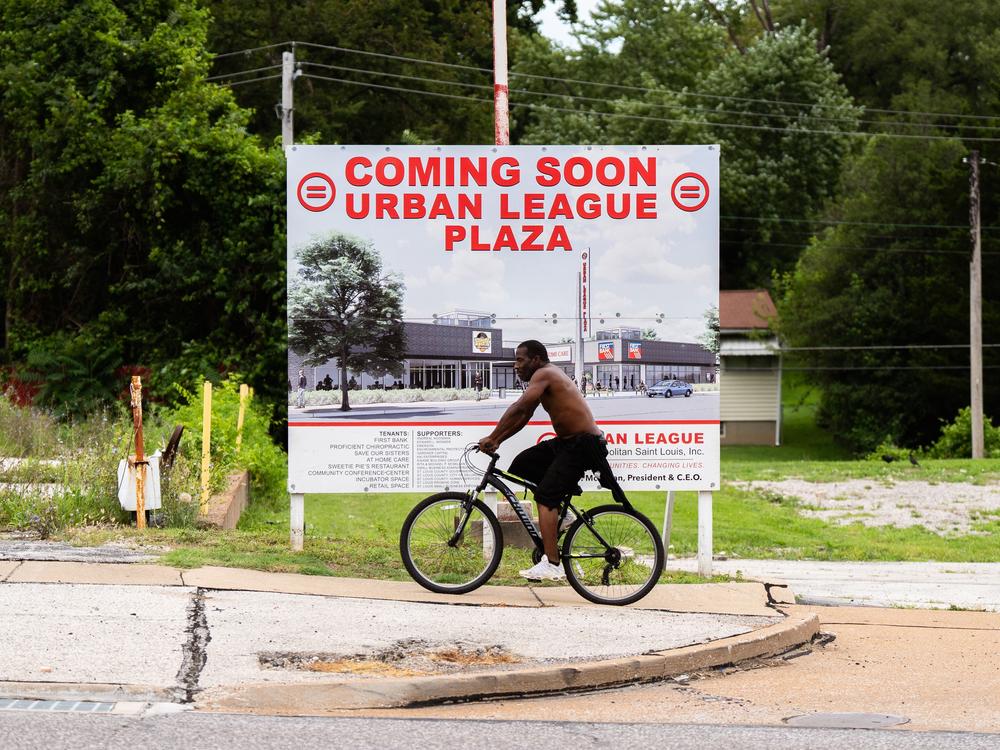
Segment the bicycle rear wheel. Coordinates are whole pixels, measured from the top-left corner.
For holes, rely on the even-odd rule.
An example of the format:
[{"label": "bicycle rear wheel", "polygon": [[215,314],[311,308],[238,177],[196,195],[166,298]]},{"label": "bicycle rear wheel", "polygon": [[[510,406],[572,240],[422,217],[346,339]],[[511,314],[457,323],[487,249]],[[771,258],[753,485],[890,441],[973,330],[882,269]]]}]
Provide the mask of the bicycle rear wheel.
[{"label": "bicycle rear wheel", "polygon": [[473,590],[484,584],[494,573],[500,562],[503,549],[503,539],[498,520],[485,504],[478,500],[472,501],[463,493],[451,492],[433,495],[418,503],[405,520],[400,535],[400,552],[405,567],[414,580],[424,587],[436,593],[462,594]]},{"label": "bicycle rear wheel", "polygon": [[592,509],[579,518],[568,531],[562,547],[562,560],[569,584],[582,596],[595,603],[615,605],[623,605],[635,602],[647,594],[658,581],[664,565],[664,551],[658,532],[651,522],[641,514],[618,505],[606,505]]}]

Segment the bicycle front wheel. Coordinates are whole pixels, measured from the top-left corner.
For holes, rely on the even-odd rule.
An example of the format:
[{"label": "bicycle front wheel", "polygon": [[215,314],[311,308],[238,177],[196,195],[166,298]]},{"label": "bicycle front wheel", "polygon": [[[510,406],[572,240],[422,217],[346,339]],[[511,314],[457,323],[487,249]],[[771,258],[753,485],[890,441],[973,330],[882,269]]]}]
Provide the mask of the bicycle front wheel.
[{"label": "bicycle front wheel", "polygon": [[415,506],[404,522],[400,537],[400,552],[405,567],[416,582],[431,591],[438,593],[460,594],[469,592],[484,584],[495,572],[500,562],[503,549],[503,539],[498,520],[485,504],[477,500],[471,501],[466,494],[452,492],[436,494],[425,499]]},{"label": "bicycle front wheel", "polygon": [[664,565],[664,553],[661,539],[654,525],[642,514],[618,505],[608,505],[595,508],[583,514],[568,531],[562,547],[562,559],[569,584],[585,599],[600,604],[623,605],[632,603],[642,598],[657,584]]}]

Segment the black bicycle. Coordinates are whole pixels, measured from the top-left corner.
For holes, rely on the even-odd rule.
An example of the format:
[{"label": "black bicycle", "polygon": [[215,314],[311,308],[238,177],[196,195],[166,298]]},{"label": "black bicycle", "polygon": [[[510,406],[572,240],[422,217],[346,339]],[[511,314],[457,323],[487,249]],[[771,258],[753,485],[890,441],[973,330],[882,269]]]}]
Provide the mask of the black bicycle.
[{"label": "black bicycle", "polygon": [[[466,492],[442,492],[421,500],[408,515],[401,530],[400,549],[404,565],[415,581],[435,593],[463,594],[478,588],[488,581],[499,566],[503,551],[503,537],[497,517],[480,498],[488,485],[494,487],[510,505],[535,544],[531,560],[536,564],[545,552],[540,532],[505,480],[535,491],[532,483],[497,468],[498,454],[489,454],[491,460],[477,487]],[[662,543],[655,526],[624,499],[621,503],[603,505],[587,510],[580,510],[571,503],[572,497],[583,493],[578,486],[573,495],[566,498],[560,508],[560,528],[570,510],[576,517],[563,536],[561,554],[568,582],[584,598],[599,604],[626,605],[641,599],[656,585],[662,571],[665,557]],[[479,473],[469,456],[478,449],[471,446],[462,456],[466,466]]]}]

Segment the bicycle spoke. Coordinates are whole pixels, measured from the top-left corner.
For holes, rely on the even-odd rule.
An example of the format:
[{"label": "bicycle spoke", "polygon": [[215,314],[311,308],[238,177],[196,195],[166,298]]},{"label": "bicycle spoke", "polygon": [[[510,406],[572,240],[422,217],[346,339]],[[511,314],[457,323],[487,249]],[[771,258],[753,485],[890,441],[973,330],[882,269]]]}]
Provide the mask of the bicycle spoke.
[{"label": "bicycle spoke", "polygon": [[463,496],[432,498],[417,508],[404,526],[401,542],[404,559],[415,579],[423,585],[444,590],[458,589],[481,584],[488,576],[498,561],[497,543],[492,525],[477,505],[470,505]]},{"label": "bicycle spoke", "polygon": [[657,538],[652,530],[636,515],[619,508],[606,508],[593,512],[591,518],[593,529],[585,525],[579,527],[568,544],[566,565],[571,581],[580,593],[592,600],[610,603],[619,603],[641,597],[655,584],[661,562]]}]

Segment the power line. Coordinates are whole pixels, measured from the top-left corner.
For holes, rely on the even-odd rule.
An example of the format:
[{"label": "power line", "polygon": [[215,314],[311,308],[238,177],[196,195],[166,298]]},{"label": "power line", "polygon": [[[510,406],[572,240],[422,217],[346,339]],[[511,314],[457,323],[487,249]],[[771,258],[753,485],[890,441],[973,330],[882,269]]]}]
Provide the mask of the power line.
[{"label": "power line", "polygon": [[[302,65],[349,72],[435,84],[481,89],[492,91],[493,85],[458,81],[453,81],[360,68],[307,61],[301,61]],[[698,107],[688,105],[647,102],[635,102],[641,106],[676,111],[754,118],[785,119],[794,116],[786,113],[762,112],[754,112]],[[829,117],[807,113],[803,116],[811,121],[828,122],[845,122],[853,124],[869,124],[881,127],[897,126],[912,127],[958,128],[963,126],[913,122],[868,120],[848,117]],[[614,104],[621,101],[604,97],[596,97],[536,90],[511,88],[510,93],[522,94],[608,104]],[[981,130],[1000,131],[1000,126],[975,126]]]},{"label": "power line", "polygon": [[210,53],[215,60],[220,60],[225,57],[233,57],[236,55],[248,55],[253,52],[258,52],[267,49],[272,49],[275,47],[286,47],[291,44],[295,44],[295,42],[276,42],[273,44],[266,44],[262,47],[250,47],[247,49],[241,49],[234,52],[222,52],[218,54]]},{"label": "power line", "polygon": [[[575,114],[587,114],[605,117],[644,121],[660,122],[698,126],[806,134],[845,136],[870,138],[874,136],[893,138],[928,140],[955,140],[951,137],[910,134],[888,133],[875,134],[856,131],[817,130],[805,128],[726,123],[658,117],[611,112],[604,112],[518,102],[510,102],[510,106],[545,111],[559,111]],[[378,89],[476,102],[493,106],[493,100],[464,95],[452,94],[363,82],[347,79],[304,74],[304,77]],[[975,138],[980,142],[1000,142],[1000,138]]]},{"label": "power line", "polygon": [[275,65],[229,73],[206,77],[205,80],[209,81],[238,76],[248,75],[254,73],[267,71],[275,69],[282,68],[281,64],[275,64]]},{"label": "power line", "polygon": [[295,44],[295,42],[281,42],[258,47],[250,48],[236,51],[217,54],[213,54],[214,59],[220,59],[238,55],[248,55],[254,52],[278,47],[282,47]]},{"label": "power line", "polygon": [[[511,77],[519,77],[551,82],[571,83],[647,93],[670,93],[722,100],[784,105],[784,106],[834,108],[839,105],[799,102],[786,100],[731,96],[661,88],[654,88],[550,76],[511,71]],[[292,42],[292,44],[372,57],[430,65],[468,71],[492,74],[493,70],[489,68],[436,61],[418,58],[308,42]],[[988,115],[967,115],[959,113],[931,112],[921,112],[892,109],[866,108],[866,111],[892,114],[917,115],[962,119],[995,120],[1000,118]]]},{"label": "power line", "polygon": [[[898,248],[878,247],[846,246],[834,244],[830,248],[835,250],[852,251],[879,252],[909,254],[939,254],[969,256],[969,250],[943,250],[924,248]],[[804,249],[810,244],[771,242],[747,242],[740,240],[720,240],[720,244],[749,245],[759,247],[784,247]],[[982,255],[1000,255],[1000,251],[983,251]]]},{"label": "power line", "polygon": [[231,87],[275,79],[279,79],[282,77],[280,73],[275,75],[267,76],[242,81],[228,82],[221,84]]},{"label": "power line", "polygon": [[770,217],[753,217],[730,215],[721,215],[720,219],[743,221],[814,224],[860,226],[918,228],[923,229],[932,228],[964,230],[968,232],[968,225],[953,225],[883,222],[868,222],[822,219],[805,219]]},{"label": "power line", "polygon": [[384,90],[395,91],[447,98],[451,99],[471,101],[486,104],[493,105],[493,100],[465,95],[451,94],[399,87],[390,86],[365,82],[354,81],[347,79],[304,73],[301,77],[311,79],[329,81]]},{"label": "power line", "polygon": [[[900,350],[945,349],[968,349],[970,344],[908,344],[906,345],[867,345],[833,346],[779,347],[781,352],[798,351],[853,351]],[[1000,347],[1000,344],[983,344],[984,348],[991,347]]]},{"label": "power line", "polygon": [[[793,371],[906,371],[910,370],[931,371],[945,371],[968,370],[970,365],[914,366],[843,366],[791,367],[783,366],[779,369],[784,372]],[[723,374],[731,372],[770,372],[775,373],[779,371],[777,367],[741,367],[737,368],[724,368]],[[983,369],[1000,369],[1000,365],[985,365]]]}]

